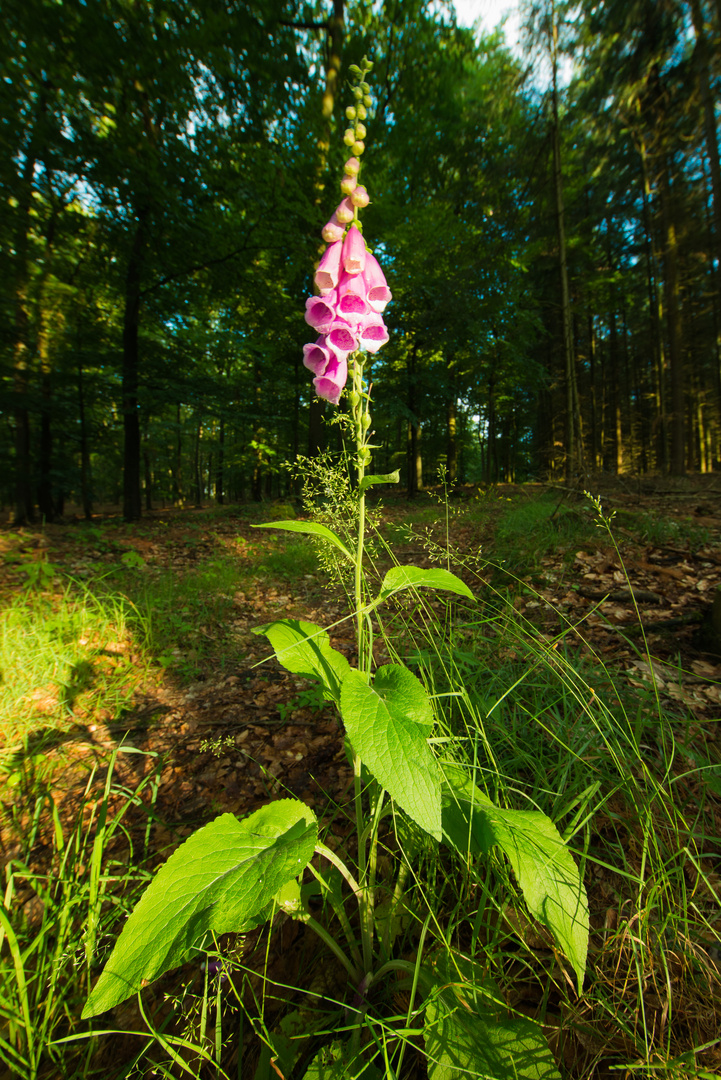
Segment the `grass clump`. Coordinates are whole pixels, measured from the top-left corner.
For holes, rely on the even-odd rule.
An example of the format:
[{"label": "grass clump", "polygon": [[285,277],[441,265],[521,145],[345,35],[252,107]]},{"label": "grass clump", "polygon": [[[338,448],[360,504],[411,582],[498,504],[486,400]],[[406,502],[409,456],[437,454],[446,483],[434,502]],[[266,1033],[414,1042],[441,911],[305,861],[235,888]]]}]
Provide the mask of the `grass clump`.
[{"label": "grass clump", "polygon": [[144,658],[133,639],[131,624],[137,616],[126,599],[113,593],[99,598],[83,586],[69,584],[62,593],[28,591],[12,599],[0,613],[0,739],[6,746],[21,741],[38,726],[60,730],[101,710],[108,717],[116,715],[128,705],[142,673]]},{"label": "grass clump", "polygon": [[[54,802],[48,782],[21,784],[19,797],[26,810],[14,855],[5,862],[0,919],[0,1058],[12,1078],[31,1080],[41,1077],[85,1077],[111,1074],[112,1046],[100,1044],[79,1020],[81,1008],[110,942],[151,877],[143,865],[150,849],[150,818],[146,817],[144,826],[129,827],[130,811],[152,809],[158,786],[158,770],[151,771],[132,794],[118,787],[113,779],[117,755],[141,752],[127,746],[112,754],[103,781],[95,768],[88,775],[79,803],[73,809]],[[21,759],[14,764],[22,770]]]}]

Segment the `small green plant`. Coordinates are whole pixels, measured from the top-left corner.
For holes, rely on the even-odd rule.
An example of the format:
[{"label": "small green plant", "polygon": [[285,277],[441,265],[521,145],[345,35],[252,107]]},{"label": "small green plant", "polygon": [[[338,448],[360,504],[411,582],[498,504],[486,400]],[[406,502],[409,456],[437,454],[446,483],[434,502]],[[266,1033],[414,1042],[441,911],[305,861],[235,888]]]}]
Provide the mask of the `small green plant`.
[{"label": "small green plant", "polygon": [[[279,912],[298,920],[319,939],[346,974],[344,999],[323,1024],[325,1044],[302,1065],[305,1078],[400,1076],[411,1037],[422,1037],[429,1080],[464,1074],[469,1076],[555,1078],[559,1075],[539,1024],[517,1013],[511,1016],[489,967],[471,959],[453,944],[453,920],[444,926],[426,891],[411,888],[420,870],[440,861],[441,844],[457,867],[492,866],[497,849],[505,853],[529,912],[545,929],[556,949],[567,959],[579,992],[585,973],[589,924],[586,894],[576,864],[553,822],[538,809],[514,810],[488,797],[479,763],[433,737],[442,703],[403,662],[374,663],[374,636],[395,603],[422,606],[424,594],[440,592],[474,602],[470,587],[448,569],[393,565],[378,584],[366,571],[366,494],[370,486],[398,482],[398,475],[369,474],[373,446],[367,349],[372,355],[389,337],[379,313],[391,297],[381,270],[367,250],[358,226],[358,211],[369,199],[357,181],[369,92],[365,78],[371,66],[364,58],[362,68],[351,67],[355,104],[346,112],[352,123],[344,138],[353,151],[341,186],[346,198],[323,232],[329,246],[315,276],[322,296],[309,299],[307,320],[325,337],[304,349],[318,395],[337,405],[348,375],[347,356],[351,354],[348,430],[355,444],[355,535],[352,539],[317,521],[280,520],[263,525],[310,537],[330,545],[350,573],[356,665],[333,646],[325,628],[299,619],[279,619],[256,629],[268,639],[280,664],[293,674],[308,677],[340,712],[353,773],[353,793],[345,813],[354,826],[353,844],[339,850],[324,841],[314,810],[297,798],[278,798],[240,820],[226,813],[192,835],[162,867],[132,914],[86,1004],[83,1017],[93,1017],[112,1008],[228,931],[245,932],[272,922]],[[409,917],[419,922],[414,956],[401,949],[400,930]],[[385,989],[389,983],[407,996],[408,1006],[399,1013]],[[301,1039],[283,1062],[286,1074],[300,1065]],[[282,1051],[274,1032],[265,1030],[271,1065]],[[319,892],[323,902],[320,912],[309,901]],[[335,308],[349,317],[338,323]]]}]

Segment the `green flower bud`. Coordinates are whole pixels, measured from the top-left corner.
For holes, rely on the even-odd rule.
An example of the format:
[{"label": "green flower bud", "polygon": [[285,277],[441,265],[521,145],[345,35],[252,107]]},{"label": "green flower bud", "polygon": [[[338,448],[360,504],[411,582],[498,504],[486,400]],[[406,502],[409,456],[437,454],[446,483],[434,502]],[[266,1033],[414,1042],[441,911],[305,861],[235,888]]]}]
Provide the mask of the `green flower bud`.
[{"label": "green flower bud", "polygon": [[356,123],[355,128],[355,135],[357,139],[364,139],[366,135],[366,130],[365,126],[361,123]]},{"label": "green flower bud", "polygon": [[354,97],[358,100],[361,100],[363,97],[363,92],[359,87],[355,87],[353,90]]},{"label": "green flower bud", "polygon": [[362,97],[363,104],[368,108],[371,108],[373,103],[372,97],[368,93]]},{"label": "green flower bud", "polygon": [[370,85],[365,82],[361,82],[360,84],[360,88],[362,91],[364,95],[370,93]]},{"label": "green flower bud", "polygon": [[[357,117],[357,110],[354,106],[350,106],[346,108],[345,112],[346,118],[350,121],[354,121]],[[360,107],[363,108],[362,104]]]},{"label": "green flower bud", "polygon": [[[352,147],[355,142],[355,135],[353,129],[350,128],[345,131],[344,136],[344,142],[346,146]],[[355,149],[353,152],[355,153]]]},{"label": "green flower bud", "polygon": [[357,76],[361,76],[361,69],[357,65],[353,64],[354,65],[350,65],[349,70],[350,74]]},{"label": "green flower bud", "polygon": [[[354,155],[359,157],[363,154],[365,147],[364,141],[354,141],[351,148]],[[347,137],[345,141],[347,142]]]},{"label": "green flower bud", "polygon": [[357,391],[351,390],[348,396],[351,406],[353,409],[357,408],[360,402],[360,396]]},{"label": "green flower bud", "polygon": [[367,431],[371,424],[371,418],[370,414],[366,413],[361,416],[361,425],[364,432]]},{"label": "green flower bud", "polygon": [[[348,119],[354,119],[357,117],[358,120],[365,120],[367,116],[367,111],[365,106],[360,102],[354,111],[354,116]],[[348,109],[345,114],[348,115]]]},{"label": "green flower bud", "polygon": [[365,448],[360,451],[359,456],[359,462],[364,466],[370,464],[372,455],[370,449]]}]

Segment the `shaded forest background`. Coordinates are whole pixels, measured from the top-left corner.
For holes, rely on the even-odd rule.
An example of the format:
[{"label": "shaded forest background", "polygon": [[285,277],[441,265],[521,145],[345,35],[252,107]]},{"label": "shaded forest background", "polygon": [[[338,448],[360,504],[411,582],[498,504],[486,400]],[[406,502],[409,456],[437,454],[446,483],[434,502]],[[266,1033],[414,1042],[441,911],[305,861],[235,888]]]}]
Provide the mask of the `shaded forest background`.
[{"label": "shaded forest background", "polygon": [[572,5],[542,0],[525,8],[527,58],[514,58],[500,32],[480,38],[457,24],[451,4],[421,0],[295,2],[291,0],[5,0],[0,45],[1,453],[0,501],[16,522],[58,518],[72,501],[89,517],[98,504],[119,503],[130,521],[152,506],[284,496],[295,483],[283,463],[340,444],[341,428],[321,422],[335,410],[315,401],[301,346],[313,337],[303,318],[322,226],[337,202],[346,95],[341,72],[367,54],[373,61],[373,108],[362,175],[373,201],[364,216],[366,238],[384,265],[395,300],[386,312],[392,339],[373,364],[378,472],[400,467],[411,496],[443,466],[452,481],[474,482],[625,473],[711,471],[721,467],[721,190],[716,107],[721,69],[721,0],[584,0]]}]

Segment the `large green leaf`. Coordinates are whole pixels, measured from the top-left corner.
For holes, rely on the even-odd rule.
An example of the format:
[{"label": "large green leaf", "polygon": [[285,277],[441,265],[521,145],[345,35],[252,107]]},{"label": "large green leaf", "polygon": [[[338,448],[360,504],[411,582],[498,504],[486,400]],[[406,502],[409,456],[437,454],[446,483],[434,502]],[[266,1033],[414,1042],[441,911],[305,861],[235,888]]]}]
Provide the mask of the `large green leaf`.
[{"label": "large green leaf", "polygon": [[559,947],[569,959],[575,971],[580,992],[584,976],[588,946],[589,916],[585,889],[572,856],[552,821],[540,811],[507,810],[497,807],[473,783],[467,771],[463,767],[446,765],[442,802],[442,823],[444,838],[460,852],[485,853],[494,845],[500,845],[510,862],[530,913],[550,931]]},{"label": "large green leaf", "polygon": [[424,1036],[429,1080],[455,1080],[462,1077],[485,1078],[489,1080],[561,1080],[540,1025],[523,1017],[509,1017],[497,987],[477,962],[454,951],[440,949],[421,970],[421,982],[430,992],[426,1002]]},{"label": "large green leaf", "polygon": [[441,801],[439,768],[427,742],[428,730],[433,724],[431,705],[425,690],[417,678],[402,665],[388,665],[378,670],[371,686],[362,674],[352,668],[342,683],[340,707],[347,733],[352,745],[372,774],[416,823],[437,839],[441,839]]},{"label": "large green leaf", "polygon": [[412,587],[425,587],[439,589],[452,592],[470,599],[474,598],[470,589],[460,578],[446,570],[438,568],[425,569],[413,566],[398,566],[392,568],[386,573],[379,596],[379,600],[384,600],[394,593],[402,589]]},{"label": "large green leaf", "polygon": [[460,1080],[464,1078],[483,1078],[487,1080],[560,1080],[560,1075],[540,1026],[528,1019],[517,1017],[509,1019],[491,1011],[470,1008],[467,1002],[450,1005],[440,996],[427,1004],[424,1037],[427,1059],[426,1063],[429,1080]]},{"label": "large green leaf", "polygon": [[222,933],[247,929],[267,910],[274,895],[291,879],[302,873],[312,855],[317,836],[317,823],[313,812],[299,800],[289,799],[269,803],[241,821],[229,813],[221,816],[191,836],[161,868],[129,918],[109,960],[83,1009],[83,1018],[94,1016],[120,1003],[143,986],[186,960],[193,948],[200,948],[208,932]]},{"label": "large green leaf", "polygon": [[336,534],[329,528],[319,523],[290,520],[264,523],[251,526],[255,528],[270,528],[310,535],[328,541],[340,550],[351,562],[355,562],[355,557]]},{"label": "large green leaf", "polygon": [[279,620],[254,629],[253,633],[268,636],[280,664],[290,672],[321,680],[326,697],[339,703],[341,683],[351,667],[345,656],[331,647],[328,633],[317,625],[299,620]]}]

